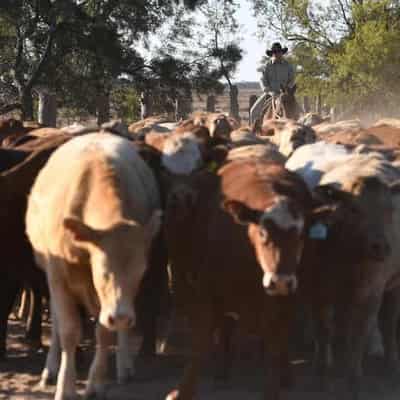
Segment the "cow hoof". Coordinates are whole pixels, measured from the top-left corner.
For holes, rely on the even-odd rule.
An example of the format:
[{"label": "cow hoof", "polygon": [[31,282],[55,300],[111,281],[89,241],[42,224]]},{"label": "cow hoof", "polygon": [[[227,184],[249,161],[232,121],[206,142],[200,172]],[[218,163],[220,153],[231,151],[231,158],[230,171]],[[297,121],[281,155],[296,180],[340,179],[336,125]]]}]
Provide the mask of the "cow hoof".
[{"label": "cow hoof", "polygon": [[165,400],[179,400],[180,397],[179,392],[178,390],[174,390],[168,394]]},{"label": "cow hoof", "polygon": [[133,366],[129,366],[131,367],[126,367],[120,370],[118,370],[117,379],[118,384],[125,384],[132,380],[135,375],[135,370]]},{"label": "cow hoof", "polygon": [[86,391],[84,395],[84,399],[87,400],[106,400],[106,389],[105,385],[96,385],[94,386],[86,389]]},{"label": "cow hoof", "polygon": [[127,375],[119,376],[117,379],[118,384],[123,385],[129,383],[132,379],[134,375],[132,374],[125,374]]},{"label": "cow hoof", "polygon": [[220,377],[214,379],[213,386],[214,390],[223,390],[228,388],[229,386],[228,379],[221,379]]},{"label": "cow hoof", "polygon": [[39,388],[44,389],[49,388],[47,387],[52,386],[56,385],[57,381],[57,377],[50,374],[43,374],[39,383]]},{"label": "cow hoof", "polygon": [[159,370],[158,358],[154,356],[141,356],[136,358],[135,367],[132,371],[132,376],[135,381],[145,381],[154,378],[154,374]]},{"label": "cow hoof", "polygon": [[399,374],[400,376],[400,362],[396,360],[390,360],[392,361],[387,361],[386,364],[385,369],[386,367],[386,375],[388,375],[390,377],[398,377]]},{"label": "cow hoof", "polygon": [[56,393],[55,400],[78,400],[81,398],[76,394],[72,395],[57,395]]}]

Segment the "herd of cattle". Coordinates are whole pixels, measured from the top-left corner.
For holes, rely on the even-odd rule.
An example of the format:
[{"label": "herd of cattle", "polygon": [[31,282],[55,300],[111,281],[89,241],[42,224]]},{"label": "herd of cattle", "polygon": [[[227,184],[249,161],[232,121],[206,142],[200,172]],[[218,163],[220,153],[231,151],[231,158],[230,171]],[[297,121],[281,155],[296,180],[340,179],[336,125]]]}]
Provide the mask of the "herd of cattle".
[{"label": "herd of cattle", "polygon": [[363,361],[372,331],[380,330],[388,374],[400,373],[398,331],[400,301],[400,120],[382,120],[367,129],[356,120],[313,125],[310,121],[268,120],[257,133],[222,114],[197,113],[187,120],[174,124],[155,116],[128,126],[116,121],[97,127],[74,125],[60,129],[25,125],[13,119],[0,121],[0,206],[2,257],[2,278],[0,282],[0,357],[6,357],[7,321],[22,287],[32,293],[27,335],[38,344],[41,339],[42,297],[51,299],[52,338],[40,384],[45,385],[57,381],[55,400],[69,400],[76,397],[76,351],[81,340],[83,319],[96,318],[96,347],[85,394],[101,396],[105,388],[108,352],[117,331],[117,378],[122,383],[134,372],[134,359],[129,342],[133,324],[142,332],[141,355],[156,352],[157,320],[167,304],[189,320],[192,349],[180,386],[168,394],[167,400],[193,400],[201,367],[217,331],[222,342],[218,375],[227,378],[232,364],[232,335],[237,326],[263,337],[268,365],[266,399],[279,399],[282,388],[292,385],[291,345],[310,318],[315,346],[315,370],[322,384],[328,382],[335,367],[343,365],[352,398],[359,398]]}]

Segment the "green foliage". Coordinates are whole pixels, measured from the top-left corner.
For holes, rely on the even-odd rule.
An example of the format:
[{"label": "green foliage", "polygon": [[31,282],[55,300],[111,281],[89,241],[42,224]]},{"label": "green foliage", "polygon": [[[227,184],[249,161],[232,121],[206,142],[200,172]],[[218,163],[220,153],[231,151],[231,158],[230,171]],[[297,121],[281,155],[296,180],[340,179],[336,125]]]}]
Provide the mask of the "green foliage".
[{"label": "green foliage", "polygon": [[264,30],[270,28],[280,37],[294,43],[291,47],[291,61],[298,66],[297,82],[300,94],[315,96],[321,94],[330,104],[338,104],[356,112],[370,108],[389,110],[400,98],[400,3],[396,0],[392,1],[388,0],[331,0],[322,6],[320,1],[314,0],[253,0],[254,9]]},{"label": "green foliage", "polygon": [[387,107],[400,99],[400,76],[400,33],[399,26],[391,20],[391,13],[388,9],[388,3],[386,1],[375,3],[367,3],[362,6],[355,7],[354,13],[357,24],[353,37],[344,43],[342,51],[331,54],[329,60],[332,65],[331,87],[335,95],[340,98],[346,104],[358,103],[360,108],[370,105]]},{"label": "green foliage", "polygon": [[[146,62],[137,50],[139,42],[145,44],[150,34],[157,32],[164,24],[189,12],[206,2],[203,0],[186,0],[182,3],[178,0],[151,0],[147,1],[127,0],[1,0],[0,5],[0,92],[8,94],[0,99],[0,104],[11,101],[11,95],[21,102],[25,95],[30,96],[36,86],[45,85],[55,90],[58,95],[60,106],[67,106],[91,113],[95,112],[97,95],[110,93],[114,83],[126,75],[138,89],[146,85],[151,85],[162,79],[187,84],[188,77],[182,81],[181,77],[188,72],[188,68],[182,73],[183,60],[172,63],[167,58],[161,63],[162,55],[157,59]],[[175,35],[184,35],[186,31],[177,29]],[[171,71],[174,66],[177,70]]]},{"label": "green foliage", "polygon": [[138,120],[140,117],[140,99],[137,91],[133,88],[127,85],[118,86],[114,87],[111,93],[111,101],[112,112],[119,118],[128,123]]}]

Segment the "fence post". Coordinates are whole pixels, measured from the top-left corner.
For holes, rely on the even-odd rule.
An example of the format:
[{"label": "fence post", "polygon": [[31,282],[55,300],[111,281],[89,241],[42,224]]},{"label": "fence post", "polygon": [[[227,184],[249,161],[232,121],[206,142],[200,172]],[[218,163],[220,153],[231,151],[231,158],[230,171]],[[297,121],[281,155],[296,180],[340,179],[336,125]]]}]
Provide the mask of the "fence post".
[{"label": "fence post", "polygon": [[209,95],[207,96],[206,105],[206,111],[214,113],[215,112],[216,102],[216,97],[213,95]]}]

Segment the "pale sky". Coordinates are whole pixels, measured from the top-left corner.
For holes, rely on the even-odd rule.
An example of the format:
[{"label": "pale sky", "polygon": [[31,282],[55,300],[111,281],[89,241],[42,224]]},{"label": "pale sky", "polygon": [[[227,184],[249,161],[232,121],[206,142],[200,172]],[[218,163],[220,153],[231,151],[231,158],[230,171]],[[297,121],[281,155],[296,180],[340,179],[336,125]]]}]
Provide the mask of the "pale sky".
[{"label": "pale sky", "polygon": [[261,75],[255,70],[259,67],[259,63],[267,48],[275,38],[273,37],[262,39],[256,38],[257,26],[257,21],[253,14],[253,10],[248,0],[240,0],[240,10],[238,13],[239,22],[242,26],[242,36],[243,40],[241,46],[244,50],[243,58],[241,62],[237,73],[235,77],[235,81],[259,81]]},{"label": "pale sky", "polygon": [[260,77],[258,72],[256,70],[259,64],[261,58],[266,50],[267,44],[256,37],[257,25],[256,19],[253,15],[253,11],[251,6],[247,0],[240,0],[240,10],[238,13],[239,22],[242,26],[242,39],[241,46],[244,50],[243,58],[239,66],[238,72],[235,77],[235,81],[258,81]]},{"label": "pale sky", "polygon": [[[260,61],[266,50],[267,46],[270,46],[276,38],[268,34],[267,27],[266,30],[266,39],[260,39],[256,36],[257,30],[257,20],[253,15],[253,9],[249,0],[239,0],[240,8],[237,14],[238,20],[241,27],[241,31],[240,35],[242,38],[240,45],[243,50],[243,58],[240,64],[237,72],[234,78],[234,82],[247,81],[259,81],[260,75],[257,71]],[[146,50],[142,45],[138,44],[137,45],[143,55],[148,56],[152,53],[157,46],[151,46],[153,49]],[[150,36],[150,43],[156,44],[160,43],[157,37],[159,33],[155,36]]]}]

